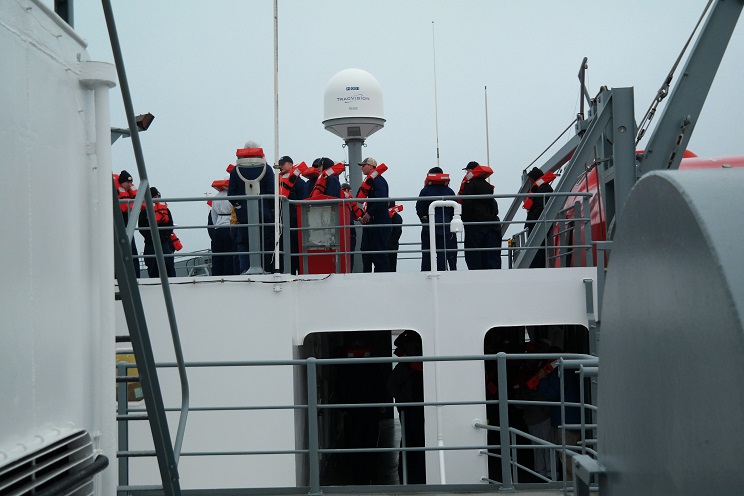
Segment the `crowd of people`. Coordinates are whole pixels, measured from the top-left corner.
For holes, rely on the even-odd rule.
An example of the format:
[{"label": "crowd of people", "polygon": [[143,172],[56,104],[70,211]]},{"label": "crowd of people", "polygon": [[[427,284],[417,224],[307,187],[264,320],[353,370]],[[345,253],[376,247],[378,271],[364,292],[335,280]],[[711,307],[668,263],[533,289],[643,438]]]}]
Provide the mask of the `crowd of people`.
[{"label": "crowd of people", "polygon": [[[326,157],[317,157],[309,167],[304,161],[297,164],[286,154],[277,161],[276,170],[268,164],[259,145],[249,140],[238,152],[236,164],[228,167],[228,176],[211,184],[218,192],[209,200],[208,233],[211,241],[212,275],[219,276],[247,273],[273,273],[276,265],[274,258],[276,245],[283,252],[285,234],[289,236],[291,274],[313,272],[302,266],[301,256],[308,225],[299,230],[301,217],[294,205],[289,210],[289,232],[276,237],[274,231],[276,213],[273,198],[276,183],[279,195],[289,200],[312,200],[345,199],[340,234],[345,237],[347,255],[341,271],[353,271],[357,237],[357,224],[363,225],[359,247],[363,272],[396,272],[403,219],[399,213],[403,207],[390,200],[390,189],[384,174],[388,167],[369,156],[359,163],[364,179],[355,195],[348,183],[341,183],[339,177],[347,167]],[[461,206],[464,235],[463,249],[458,249],[457,235],[450,230],[454,207],[435,208],[434,219],[436,263],[438,271],[457,270],[458,251],[463,251],[467,270],[501,269],[502,230],[497,201],[493,197],[494,186],[487,180],[494,170],[471,160],[464,168],[465,173],[457,194],[450,186],[450,176],[437,166],[428,171],[415,208],[421,223],[421,271],[431,271],[431,246],[429,206],[437,198],[456,197]],[[556,176],[534,167],[527,175],[532,184],[530,192],[537,194],[527,198],[523,207],[527,210],[526,230],[531,233],[544,208],[544,193],[553,192],[550,183]],[[155,201],[156,219],[169,277],[175,274],[173,255],[175,248],[172,214],[164,202]],[[140,233],[144,239],[144,259],[149,277],[159,276],[148,218],[144,207],[138,218]],[[136,193],[131,175],[125,170],[113,177],[121,200],[120,206],[126,224]],[[532,267],[545,267],[545,243],[533,260]],[[140,267],[135,240],[131,239],[135,270],[139,278]],[[225,198],[246,195],[267,195],[258,200]],[[280,256],[279,271],[284,273],[285,256]],[[152,199],[161,198],[157,189],[151,187]],[[260,239],[251,243],[251,232]]]}]

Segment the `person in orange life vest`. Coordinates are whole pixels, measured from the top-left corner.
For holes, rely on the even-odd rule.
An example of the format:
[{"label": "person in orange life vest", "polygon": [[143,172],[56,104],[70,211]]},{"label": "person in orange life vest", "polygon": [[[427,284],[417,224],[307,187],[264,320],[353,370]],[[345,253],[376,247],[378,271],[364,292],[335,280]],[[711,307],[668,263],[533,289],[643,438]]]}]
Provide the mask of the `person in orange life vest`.
[{"label": "person in orange life vest", "polygon": [[[131,174],[124,169],[117,175],[113,175],[118,195],[119,200],[133,200],[136,196],[137,190],[133,188],[133,180]],[[131,249],[133,257],[133,264],[136,277],[140,278],[140,261],[137,257],[138,254],[134,236],[131,241]],[[128,222],[130,212],[134,204],[127,202],[120,202],[120,209],[126,226]]]},{"label": "person in orange life vest", "polygon": [[[537,374],[545,365],[552,362],[552,360],[527,359],[522,360],[513,390],[515,399],[524,401],[535,402],[546,401],[545,397],[538,391],[539,379]],[[554,438],[549,407],[545,405],[529,403],[515,405],[521,412],[525,424],[529,433],[536,438],[552,442]],[[551,454],[549,449],[540,448],[532,450],[533,464],[534,471],[546,478],[551,478]],[[552,343],[544,337],[535,342],[531,341],[527,344],[525,353],[537,353],[541,354],[548,353]],[[532,440],[532,445],[539,444]]]},{"label": "person in orange life vest", "polygon": [[[550,422],[553,429],[553,443],[562,445],[564,431],[565,431],[566,445],[568,449],[576,451],[581,438],[581,428],[562,428],[563,415],[565,415],[565,424],[578,426],[581,422],[581,407],[569,406],[565,407],[565,414],[562,414],[560,405],[561,397],[561,374],[563,374],[563,398],[566,403],[580,403],[580,377],[575,369],[555,369],[548,371],[542,367],[538,373],[539,380],[538,390],[545,400],[555,403],[549,407],[550,413]],[[573,480],[573,464],[571,460],[564,460],[567,476],[566,480]],[[554,346],[547,351],[551,353],[563,353],[562,348]]]},{"label": "person in orange life vest", "polygon": [[477,174],[481,165],[471,160],[463,170],[469,171],[466,177],[473,171],[474,177],[464,181],[460,191],[462,207],[462,219],[465,224],[465,237],[464,241],[465,253],[465,260],[469,270],[496,269],[501,269],[500,249],[502,240],[498,214],[498,204],[494,198],[464,199],[469,195],[492,195],[494,187],[485,180],[492,172],[489,168],[485,169],[482,174]]},{"label": "person in orange life vest", "polygon": [[[423,362],[399,362],[393,369],[387,381],[388,390],[397,403],[424,402],[423,381]],[[402,418],[404,436],[401,440],[401,444],[408,448],[425,446],[424,423],[424,406],[396,406]],[[406,451],[406,475],[408,484],[426,484],[425,457],[425,451]],[[414,331],[406,330],[395,339],[394,344],[396,348],[393,354],[403,357],[422,356],[422,344],[421,337]],[[399,482],[403,484],[403,451],[399,456],[398,470]]]},{"label": "person in orange life vest", "polygon": [[[528,179],[531,183],[530,193],[551,193],[554,191],[549,182],[556,177],[552,173],[544,174],[539,168],[535,167],[527,173]],[[529,207],[528,209],[525,226],[529,236],[534,228],[537,224],[535,221],[539,219],[544,209],[545,203],[545,198],[541,196],[529,196],[525,202],[525,207]],[[545,239],[541,244],[541,249],[537,251],[530,266],[532,268],[541,268],[546,267]]]},{"label": "person in orange life vest", "polygon": [[213,181],[212,186],[218,191],[211,201],[211,208],[208,215],[208,232],[211,242],[211,275],[218,276],[238,274],[234,269],[234,255],[222,255],[222,253],[236,252],[235,242],[231,233],[230,222],[233,210],[232,205],[228,200],[220,199],[227,196],[228,179]]},{"label": "person in orange life vest", "polygon": [[[435,212],[435,239],[437,254],[437,271],[445,271],[449,265],[449,270],[457,270],[457,239],[455,233],[450,232],[450,223],[453,217],[454,209],[450,207],[437,208]],[[433,167],[428,172],[424,188],[419,192],[419,197],[454,197],[455,193],[449,186],[449,176],[444,174],[440,167]],[[430,238],[428,210],[432,200],[422,200],[416,201],[416,212],[422,223],[421,238],[422,257],[421,266],[421,271],[431,271],[430,248]]]},{"label": "person in orange life vest", "polygon": [[[360,218],[360,223],[364,225],[380,226],[363,230],[360,249],[362,252],[363,272],[372,272],[373,265],[375,272],[390,272],[389,255],[385,253],[367,253],[365,252],[383,251],[388,250],[391,233],[391,221],[387,202],[367,202],[366,213]],[[373,179],[371,188],[366,198],[389,198],[389,192],[388,183],[381,174]],[[367,157],[358,165],[362,168],[362,172],[366,177],[373,173],[377,167],[377,161],[371,157]]]},{"label": "person in orange life vest", "polygon": [[[354,252],[356,248],[356,236],[355,217],[352,213],[352,203],[345,203],[347,214],[347,225],[349,226],[350,236],[350,244],[349,248],[350,254],[350,267],[349,271],[353,273],[354,259]],[[352,198],[351,189],[350,185],[344,182],[341,186],[342,197],[347,198]]]},{"label": "person in orange life vest", "polygon": [[[389,205],[390,206],[389,211],[391,218],[391,226],[392,226],[390,238],[388,246],[388,250],[390,250],[389,257],[390,272],[397,272],[397,258],[399,246],[399,241],[402,234],[402,227],[403,219],[396,208],[395,202],[390,202]],[[396,207],[398,208],[402,209],[402,205]]]},{"label": "person in orange life vest", "polygon": [[[172,226],[174,225],[171,213],[166,203],[157,201],[161,196],[159,191],[155,187],[151,187],[150,192],[154,202],[154,206],[156,222],[159,228],[164,227],[167,228],[158,230],[165,261],[166,270],[169,277],[175,277],[175,273],[174,258],[171,256],[175,251],[171,236],[173,232]],[[139,221],[140,233],[143,237],[145,242],[144,255],[154,255],[155,253],[152,235],[149,228],[150,224],[148,219],[146,210],[141,210],[139,217]],[[159,272],[156,259],[153,257],[145,258],[148,274],[150,278],[155,278],[159,277]]]},{"label": "person in orange life vest", "polygon": [[[259,222],[263,224],[262,235],[262,241],[259,245],[263,253],[262,262],[263,270],[268,273],[273,273],[274,269],[273,259],[274,241],[274,200],[270,198],[259,199]],[[244,226],[237,228],[236,242],[238,251],[241,252],[239,259],[240,273],[246,272],[250,267],[249,229],[244,225],[248,223],[247,200],[230,200],[235,209],[237,221]],[[238,172],[239,168],[235,166],[230,173],[228,196],[241,196],[246,194],[246,185]],[[274,195],[274,175],[273,168],[268,166],[263,158],[265,172],[260,182],[260,195]],[[260,148],[259,144],[254,141],[247,141],[243,147],[253,149]]]},{"label": "person in orange life vest", "polygon": [[313,162],[312,167],[318,170],[318,174],[310,178],[307,185],[308,197],[312,196],[314,192],[328,196],[337,198],[341,197],[340,179],[335,175],[331,175],[325,179],[325,189],[320,191],[321,185],[318,184],[319,174],[335,165],[333,161],[327,157],[321,157],[315,159]]},{"label": "person in orange life vest", "polygon": [[[306,182],[299,176],[289,190],[288,200],[303,200],[307,198],[308,193],[306,189]],[[289,174],[295,165],[290,156],[283,156],[278,161],[279,174],[281,182],[285,174]],[[291,253],[296,255],[299,251],[299,231],[290,232],[290,239]],[[290,227],[295,228],[298,226],[297,209],[295,205],[290,205]],[[291,274],[299,274],[299,257],[293,256],[291,259]],[[281,272],[284,272],[284,256],[280,261]],[[280,248],[283,247],[283,233],[280,239]]]}]

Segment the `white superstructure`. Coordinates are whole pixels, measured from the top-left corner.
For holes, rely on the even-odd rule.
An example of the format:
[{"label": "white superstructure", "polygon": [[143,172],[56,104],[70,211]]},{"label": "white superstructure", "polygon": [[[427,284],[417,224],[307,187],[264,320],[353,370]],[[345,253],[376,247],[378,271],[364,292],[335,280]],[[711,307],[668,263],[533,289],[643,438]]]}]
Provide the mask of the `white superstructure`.
[{"label": "white superstructure", "polygon": [[[81,429],[89,432],[95,449],[113,461],[116,455],[115,405],[110,374],[104,373],[113,367],[114,307],[111,177],[108,92],[117,78],[112,65],[89,61],[84,41],[39,1],[19,0],[0,4],[0,79],[0,104],[4,117],[0,123],[0,147],[3,151],[0,203],[4,218],[3,234],[0,238],[0,256],[4,261],[0,306],[3,322],[0,337],[0,368],[2,399],[0,410],[0,466],[22,458]],[[104,471],[96,491],[100,494],[113,494],[116,478],[116,466]]]}]

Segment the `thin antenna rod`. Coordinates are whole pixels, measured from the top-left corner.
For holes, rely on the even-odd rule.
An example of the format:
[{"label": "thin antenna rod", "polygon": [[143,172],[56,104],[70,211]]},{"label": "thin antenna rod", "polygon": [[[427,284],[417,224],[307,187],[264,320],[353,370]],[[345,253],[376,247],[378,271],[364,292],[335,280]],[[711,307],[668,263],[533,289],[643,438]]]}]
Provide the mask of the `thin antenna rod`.
[{"label": "thin antenna rod", "polygon": [[[278,72],[278,0],[273,0],[274,27],[274,157],[273,155],[274,165],[278,165],[279,151],[279,119]],[[274,188],[275,192],[274,197],[274,210],[275,214],[274,229],[274,235],[275,243],[273,256],[275,272],[278,273],[280,269],[280,258],[279,241],[281,237],[281,230],[279,210],[279,171],[277,170],[275,174],[275,179]]]},{"label": "thin antenna rod", "polygon": [[484,86],[485,106],[485,117],[486,137],[487,159],[487,164],[489,167],[491,166],[490,155],[489,132],[488,109],[487,86]]},{"label": "thin antenna rod", "polygon": [[438,123],[438,110],[437,89],[436,66],[436,51],[435,46],[434,25],[434,21],[432,21],[432,35],[433,57],[434,81],[435,117],[436,141],[436,150],[437,166],[440,167],[440,151],[439,146]]},{"label": "thin antenna rod", "polygon": [[278,74],[278,0],[274,0],[273,4],[274,24],[274,122],[274,163],[277,163],[279,151],[279,131],[278,129],[279,117]]}]

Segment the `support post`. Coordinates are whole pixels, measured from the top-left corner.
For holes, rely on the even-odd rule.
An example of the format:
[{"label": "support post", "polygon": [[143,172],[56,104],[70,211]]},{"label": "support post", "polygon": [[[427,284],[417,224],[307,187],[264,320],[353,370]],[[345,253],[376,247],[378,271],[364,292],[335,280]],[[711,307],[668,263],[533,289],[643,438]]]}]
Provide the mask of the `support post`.
[{"label": "support post", "polygon": [[498,385],[498,393],[500,448],[501,454],[502,484],[499,490],[503,492],[514,492],[514,488],[512,484],[511,469],[511,460],[509,436],[508,397],[506,354],[500,351],[497,355]]},{"label": "support post", "polygon": [[309,496],[319,496],[323,493],[320,488],[319,465],[319,458],[318,419],[317,396],[317,365],[315,356],[307,359],[307,391],[308,439],[309,487]]}]

